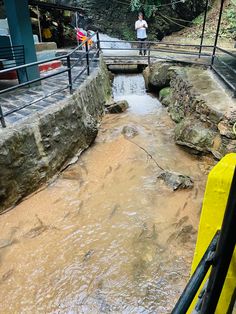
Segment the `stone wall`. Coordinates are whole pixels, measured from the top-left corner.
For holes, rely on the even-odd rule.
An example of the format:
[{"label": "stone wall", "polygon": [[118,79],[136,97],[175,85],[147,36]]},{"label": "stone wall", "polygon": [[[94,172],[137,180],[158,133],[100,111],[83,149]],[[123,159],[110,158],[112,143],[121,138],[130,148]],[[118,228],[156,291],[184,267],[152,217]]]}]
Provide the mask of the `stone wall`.
[{"label": "stone wall", "polygon": [[94,140],[97,134],[99,123],[103,114],[105,103],[111,99],[111,87],[108,72],[102,60],[101,60],[99,69],[94,72],[70,97],[39,114],[33,115],[22,123],[15,126],[0,130],[0,212],[15,204],[25,196],[33,192],[41,185],[58,172],[65,163],[72,157],[86,149]]},{"label": "stone wall", "polygon": [[213,74],[210,70],[199,66],[179,66],[168,63],[163,63],[159,62],[146,69],[144,73],[147,88],[155,91],[159,93],[161,102],[168,107],[168,111],[172,120],[176,122],[175,133],[175,139],[176,143],[183,146],[193,153],[200,154],[212,154],[218,159],[222,158],[225,154],[236,151],[236,136],[233,131],[233,125],[236,121],[236,101],[223,86]]}]

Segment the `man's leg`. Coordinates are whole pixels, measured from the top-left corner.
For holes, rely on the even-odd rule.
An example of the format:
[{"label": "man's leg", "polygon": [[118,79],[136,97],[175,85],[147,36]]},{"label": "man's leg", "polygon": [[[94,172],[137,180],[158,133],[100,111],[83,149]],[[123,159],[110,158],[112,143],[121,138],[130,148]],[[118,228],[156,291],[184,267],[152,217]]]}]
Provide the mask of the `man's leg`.
[{"label": "man's leg", "polygon": [[139,51],[139,55],[142,55],[142,39],[138,38],[139,43],[138,44]]},{"label": "man's leg", "polygon": [[143,52],[145,56],[146,54],[146,42],[145,44],[146,38],[145,38],[141,41],[143,41]]}]

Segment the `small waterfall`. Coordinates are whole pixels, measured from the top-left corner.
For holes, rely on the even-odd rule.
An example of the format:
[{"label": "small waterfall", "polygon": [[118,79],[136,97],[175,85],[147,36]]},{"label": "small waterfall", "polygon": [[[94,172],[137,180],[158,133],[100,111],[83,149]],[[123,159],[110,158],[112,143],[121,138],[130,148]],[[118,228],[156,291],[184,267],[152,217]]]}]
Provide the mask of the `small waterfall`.
[{"label": "small waterfall", "polygon": [[125,75],[116,75],[113,84],[113,93],[114,97],[116,97],[134,94],[139,95],[145,95],[146,93],[145,84],[144,79],[142,74],[127,74]]},{"label": "small waterfall", "polygon": [[[101,44],[101,48],[116,48],[120,49],[127,48],[131,48],[131,44],[127,42],[120,40],[116,38],[111,37],[105,34],[99,34],[100,40],[103,41],[111,41],[109,42],[102,42]],[[117,42],[111,42],[113,41],[119,41]]]},{"label": "small waterfall", "polygon": [[145,82],[142,74],[119,74],[115,76],[113,83],[113,95],[115,100],[127,100],[129,104],[129,108],[128,110],[136,114],[141,115],[149,114],[153,113],[157,113],[157,111],[162,110],[162,106],[156,97],[151,94],[147,94],[145,87]]}]

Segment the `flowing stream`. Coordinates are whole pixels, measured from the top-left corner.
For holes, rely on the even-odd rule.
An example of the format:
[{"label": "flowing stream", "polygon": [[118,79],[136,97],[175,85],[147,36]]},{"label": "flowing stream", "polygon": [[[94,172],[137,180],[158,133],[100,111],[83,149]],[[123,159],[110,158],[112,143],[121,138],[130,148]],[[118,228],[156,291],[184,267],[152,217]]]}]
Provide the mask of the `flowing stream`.
[{"label": "flowing stream", "polygon": [[[162,314],[170,312],[188,280],[197,233],[197,229],[207,173],[212,165],[211,159],[192,156],[174,143],[173,134],[174,123],[169,118],[166,110],[155,97],[146,93],[142,75],[119,75],[115,77],[113,90],[115,99],[127,99],[130,107],[125,113],[104,116],[96,141],[88,150],[81,155],[78,162],[68,168],[53,182],[49,186],[26,199],[14,209],[0,217],[1,234],[0,239],[0,313],[155,313]],[[194,180],[194,188],[190,190],[173,191],[157,178],[160,170],[147,152],[164,168],[190,175]],[[136,129],[135,137],[129,139],[122,132],[125,125]]]}]

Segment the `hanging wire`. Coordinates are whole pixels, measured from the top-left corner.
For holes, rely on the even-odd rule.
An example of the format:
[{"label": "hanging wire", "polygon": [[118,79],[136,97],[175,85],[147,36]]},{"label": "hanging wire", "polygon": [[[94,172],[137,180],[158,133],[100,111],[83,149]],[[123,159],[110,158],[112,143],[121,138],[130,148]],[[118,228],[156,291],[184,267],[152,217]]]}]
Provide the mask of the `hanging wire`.
[{"label": "hanging wire", "polygon": [[187,28],[188,26],[178,23],[173,20],[171,20],[173,19],[169,17],[164,15],[159,12],[156,13],[158,14],[165,20],[170,21],[170,22],[179,26]]},{"label": "hanging wire", "polygon": [[[180,18],[171,17],[172,21],[173,20],[185,22],[192,23],[192,20],[178,19]],[[167,17],[171,18],[169,16],[166,16]],[[164,14],[162,15],[165,16]]]},{"label": "hanging wire", "polygon": [[[152,5],[156,8],[170,6],[171,6],[178,3],[185,3],[189,1],[187,0],[178,0],[170,3],[157,5]],[[119,3],[120,3],[124,5],[130,6],[130,1],[129,3],[124,1],[116,0],[113,1]]]}]

